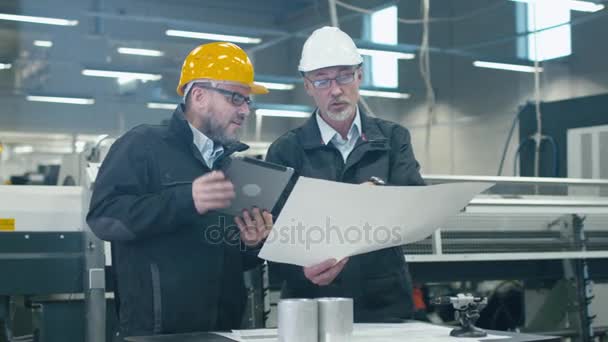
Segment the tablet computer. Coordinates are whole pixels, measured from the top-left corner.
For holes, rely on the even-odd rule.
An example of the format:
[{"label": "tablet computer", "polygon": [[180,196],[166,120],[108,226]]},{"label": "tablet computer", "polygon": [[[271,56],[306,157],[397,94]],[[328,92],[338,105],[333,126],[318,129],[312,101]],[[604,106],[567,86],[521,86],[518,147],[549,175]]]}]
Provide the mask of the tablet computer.
[{"label": "tablet computer", "polygon": [[243,158],[233,157],[221,168],[228,179],[233,183],[236,196],[232,202],[230,207],[223,209],[217,210],[223,213],[236,216],[241,216],[244,209],[250,210],[255,207],[271,212],[276,220],[287,196],[288,196],[295,184],[295,174],[294,169],[276,164],[252,158],[246,157]]}]

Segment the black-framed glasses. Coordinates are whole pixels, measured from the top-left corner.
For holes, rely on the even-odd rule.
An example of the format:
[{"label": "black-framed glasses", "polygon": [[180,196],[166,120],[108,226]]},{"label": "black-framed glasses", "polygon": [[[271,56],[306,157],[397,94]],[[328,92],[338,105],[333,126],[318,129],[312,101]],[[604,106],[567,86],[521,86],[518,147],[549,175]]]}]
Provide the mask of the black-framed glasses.
[{"label": "black-framed glasses", "polygon": [[238,107],[243,105],[245,102],[247,105],[251,105],[252,101],[250,97],[242,95],[242,94],[224,89],[205,85],[201,84],[195,84],[194,87],[198,87],[215,91],[225,96],[233,105]]},{"label": "black-framed glasses", "polygon": [[339,75],[334,78],[321,79],[317,80],[313,80],[309,78],[304,75],[304,78],[311,82],[314,88],[319,89],[326,89],[330,87],[333,80],[335,80],[338,85],[346,85],[351,83],[355,80],[355,76],[357,72],[355,69],[355,71],[344,74]]}]

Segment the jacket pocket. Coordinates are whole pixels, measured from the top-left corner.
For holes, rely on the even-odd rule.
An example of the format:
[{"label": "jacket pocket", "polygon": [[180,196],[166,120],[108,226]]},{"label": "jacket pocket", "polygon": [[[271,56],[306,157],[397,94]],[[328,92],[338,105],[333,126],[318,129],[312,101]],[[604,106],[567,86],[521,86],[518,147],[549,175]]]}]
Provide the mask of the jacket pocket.
[{"label": "jacket pocket", "polygon": [[162,332],[162,302],[161,291],[160,274],[158,265],[155,263],[150,264],[151,278],[153,301],[153,333],[158,334]]}]

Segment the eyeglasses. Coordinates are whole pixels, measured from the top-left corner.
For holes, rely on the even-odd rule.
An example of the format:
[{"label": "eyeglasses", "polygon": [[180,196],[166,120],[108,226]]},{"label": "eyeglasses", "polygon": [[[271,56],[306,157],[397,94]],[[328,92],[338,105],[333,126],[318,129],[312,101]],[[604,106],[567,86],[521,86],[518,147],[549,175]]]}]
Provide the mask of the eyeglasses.
[{"label": "eyeglasses", "polygon": [[305,76],[303,77],[311,82],[314,88],[319,89],[326,89],[330,87],[333,80],[335,80],[338,85],[346,85],[352,83],[355,79],[356,71],[348,73],[339,75],[334,78],[329,78],[325,79],[313,80]]},{"label": "eyeglasses", "polygon": [[241,106],[245,103],[249,106],[252,102],[251,98],[243,95],[237,92],[230,91],[228,90],[200,84],[195,84],[194,87],[198,87],[215,91],[225,96],[233,105],[237,107]]}]

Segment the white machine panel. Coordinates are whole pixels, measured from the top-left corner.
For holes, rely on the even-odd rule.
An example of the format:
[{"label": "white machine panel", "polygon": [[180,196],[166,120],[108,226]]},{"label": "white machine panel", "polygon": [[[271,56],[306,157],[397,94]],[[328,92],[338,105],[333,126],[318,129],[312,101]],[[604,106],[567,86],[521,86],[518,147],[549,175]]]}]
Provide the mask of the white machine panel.
[{"label": "white machine panel", "polygon": [[76,186],[67,186],[63,187],[53,186],[32,186],[0,185],[0,218],[15,219],[15,231],[41,232],[68,231],[82,231],[83,209],[82,187]]}]

